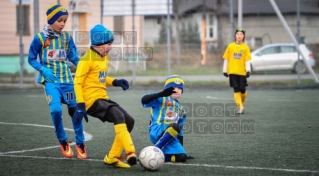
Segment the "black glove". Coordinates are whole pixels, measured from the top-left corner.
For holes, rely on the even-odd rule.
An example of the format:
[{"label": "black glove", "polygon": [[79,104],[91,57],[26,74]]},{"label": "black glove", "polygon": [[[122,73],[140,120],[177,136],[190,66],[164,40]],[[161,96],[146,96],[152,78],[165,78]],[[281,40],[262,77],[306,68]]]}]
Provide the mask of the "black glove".
[{"label": "black glove", "polygon": [[123,79],[115,79],[112,83],[113,86],[122,87],[123,90],[125,90],[129,89],[129,84],[127,80]]},{"label": "black glove", "polygon": [[85,103],[78,103],[77,106],[77,108],[73,116],[73,122],[76,124],[80,124],[84,116],[86,122],[88,122],[88,119],[85,106]]},{"label": "black glove", "polygon": [[177,93],[174,91],[174,87],[169,87],[171,88],[164,89],[163,91],[153,94],[148,94],[143,96],[141,100],[142,105],[143,104],[146,104],[160,97],[164,97],[169,96],[174,93]]},{"label": "black glove", "polygon": [[162,90],[164,91],[159,92],[159,96],[162,97],[164,97],[172,95],[172,94],[177,92],[174,91],[174,87],[169,87],[169,88]]},{"label": "black glove", "polygon": [[228,74],[227,73],[223,73],[224,76],[227,77],[228,77]]},{"label": "black glove", "polygon": [[247,72],[246,74],[246,78],[249,78],[250,76],[250,72]]}]

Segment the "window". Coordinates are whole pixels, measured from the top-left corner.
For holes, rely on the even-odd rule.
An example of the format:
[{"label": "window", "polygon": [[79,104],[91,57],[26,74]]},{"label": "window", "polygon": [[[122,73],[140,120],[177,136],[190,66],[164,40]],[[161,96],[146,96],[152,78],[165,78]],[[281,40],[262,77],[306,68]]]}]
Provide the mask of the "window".
[{"label": "window", "polygon": [[[21,28],[22,26],[23,35],[30,35],[30,22],[29,24],[30,18],[30,6],[28,5],[22,5],[22,23]],[[20,29],[19,22],[20,18],[19,11],[19,6],[16,6],[16,18],[17,16],[16,25],[16,33],[19,34],[19,27]]]},{"label": "window", "polygon": [[261,55],[272,54],[280,53],[279,52],[279,47],[275,46],[276,47],[270,47],[265,49],[260,52]]},{"label": "window", "polygon": [[281,53],[292,53],[297,52],[294,46],[282,46],[280,47]]},{"label": "window", "polygon": [[215,16],[216,15],[210,14],[206,14],[206,39],[208,40],[217,39],[217,20]]}]

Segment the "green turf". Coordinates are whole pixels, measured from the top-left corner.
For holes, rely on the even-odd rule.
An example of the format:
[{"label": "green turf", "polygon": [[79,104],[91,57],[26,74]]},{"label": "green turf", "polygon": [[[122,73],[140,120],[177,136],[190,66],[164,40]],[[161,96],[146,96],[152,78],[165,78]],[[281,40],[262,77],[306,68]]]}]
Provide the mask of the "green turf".
[{"label": "green turf", "polygon": [[[146,172],[138,165],[126,170],[105,166],[102,161],[111,146],[114,133],[112,124],[103,123],[96,119],[89,117],[89,123],[84,123],[86,132],[92,135],[92,139],[86,142],[89,158],[88,160],[68,159],[63,158],[58,147],[32,151],[27,150],[57,146],[57,141],[54,134],[47,104],[42,89],[33,89],[29,90],[0,90],[0,105],[0,175],[132,175],[319,175],[319,144],[318,140],[319,128],[318,113],[319,95],[318,90],[304,90],[300,89],[290,90],[249,90],[245,114],[238,117],[213,117],[209,115],[202,117],[195,117],[202,114],[196,114],[188,117],[188,121],[193,123],[199,120],[223,121],[246,120],[254,121],[253,134],[246,134],[241,131],[236,134],[230,134],[226,131],[221,134],[201,134],[195,131],[199,129],[194,124],[192,133],[185,134],[184,145],[189,155],[195,156],[195,160],[187,160],[187,165],[165,164],[161,170],[152,173]],[[161,87],[134,87],[126,92],[113,88],[109,90],[110,96],[129,112],[136,120],[134,129],[132,133],[132,137],[138,151],[151,144],[148,139],[148,124],[149,110],[141,107],[140,102],[141,96],[146,93],[160,90]],[[193,105],[192,113],[200,105],[212,105],[233,103],[232,90],[228,88],[224,90],[212,89],[187,88],[180,101],[188,106]],[[72,129],[71,121],[67,114],[66,107],[64,107],[63,120],[65,128]],[[73,131],[67,131],[70,140],[74,141]],[[50,126],[44,127],[30,126],[26,124],[37,124]]]}]

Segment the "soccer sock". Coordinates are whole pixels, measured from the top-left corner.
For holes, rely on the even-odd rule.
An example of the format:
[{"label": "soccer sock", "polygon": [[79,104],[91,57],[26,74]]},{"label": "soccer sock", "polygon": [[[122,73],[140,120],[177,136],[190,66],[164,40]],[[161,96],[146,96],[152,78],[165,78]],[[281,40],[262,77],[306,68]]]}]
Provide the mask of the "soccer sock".
[{"label": "soccer sock", "polygon": [[165,154],[165,162],[176,162],[176,158],[175,155],[169,154]]},{"label": "soccer sock", "polygon": [[178,134],[178,132],[172,127],[168,127],[164,134],[163,135],[157,142],[155,145],[157,147],[161,149],[169,142],[170,142],[170,140],[174,139]]},{"label": "soccer sock", "polygon": [[241,93],[242,104],[246,103],[245,102],[245,100],[247,95],[247,91],[246,89],[245,93]]},{"label": "soccer sock", "polygon": [[116,138],[118,137],[122,144],[127,154],[128,153],[135,152],[135,148],[131,137],[129,131],[128,133],[127,127],[125,123],[123,123],[121,124],[114,125],[114,127],[116,135],[115,139]]},{"label": "soccer sock", "polygon": [[123,150],[123,146],[122,142],[119,137],[119,135],[115,135],[114,141],[110,151],[109,152],[108,156],[109,158],[120,157],[121,154]]},{"label": "soccer sock", "polygon": [[243,107],[241,96],[241,93],[239,92],[235,92],[234,95],[235,102],[238,108],[242,109]]},{"label": "soccer sock", "polygon": [[165,154],[165,162],[186,162],[187,160],[187,155],[184,153],[180,153],[182,154]]}]

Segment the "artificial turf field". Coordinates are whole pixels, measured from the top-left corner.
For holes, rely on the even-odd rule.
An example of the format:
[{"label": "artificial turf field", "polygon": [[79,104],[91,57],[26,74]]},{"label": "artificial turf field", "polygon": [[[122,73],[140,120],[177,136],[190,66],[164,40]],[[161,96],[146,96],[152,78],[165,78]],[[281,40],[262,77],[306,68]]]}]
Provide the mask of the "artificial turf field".
[{"label": "artificial turf field", "polygon": [[[76,155],[71,159],[65,159],[61,154],[51,121],[48,106],[42,89],[16,90],[0,90],[0,176],[13,175],[123,175],[217,175],[319,175],[319,94],[318,89],[312,90],[308,89],[280,90],[260,89],[248,90],[248,96],[245,104],[246,108],[245,114],[240,116],[223,115],[219,116],[210,113],[206,114],[203,107],[211,107],[211,105],[228,105],[233,102],[232,90],[228,88],[222,89],[187,88],[180,101],[190,107],[187,124],[189,124],[184,137],[184,146],[188,154],[196,158],[184,164],[165,163],[158,172],[145,172],[138,164],[129,169],[121,169],[104,165],[103,160],[112,144],[114,135],[112,124],[102,122],[89,116],[89,123],[84,122],[87,142],[88,160],[77,160]],[[108,93],[112,99],[117,102],[135,118],[135,125],[132,136],[137,152],[150,144],[148,136],[149,110],[141,107],[140,99],[143,94],[155,91],[160,91],[162,87],[133,87],[125,92],[118,88],[111,88]],[[70,141],[74,141],[71,120],[64,105],[63,120]],[[204,122],[218,122],[206,126]],[[249,122],[248,126],[243,127],[244,122]],[[227,126],[230,122],[233,126]],[[73,144],[73,152],[75,148]]]}]

